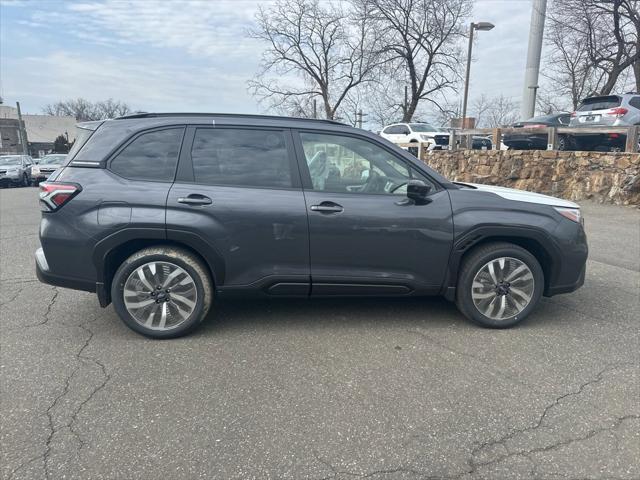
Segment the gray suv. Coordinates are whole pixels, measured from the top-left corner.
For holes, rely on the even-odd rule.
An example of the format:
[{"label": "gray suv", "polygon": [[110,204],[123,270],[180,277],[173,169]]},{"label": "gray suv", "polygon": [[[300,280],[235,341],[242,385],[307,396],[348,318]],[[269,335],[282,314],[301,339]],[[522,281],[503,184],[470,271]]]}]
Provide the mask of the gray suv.
[{"label": "gray suv", "polygon": [[467,318],[485,327],[505,328],[524,320],[542,297],[573,291],[584,283],[587,245],[579,206],[569,201],[512,189],[451,182],[402,149],[374,134],[331,121],[227,114],[139,114],[108,121],[83,123],[66,165],[40,186],[40,202],[43,210],[40,231],[41,246],[35,254],[38,278],[48,284],[95,292],[103,308],[112,302],[121,319],[136,332],[155,338],[177,337],[195,329],[222,298],[233,296],[288,296],[301,297],[442,295],[455,303]]}]

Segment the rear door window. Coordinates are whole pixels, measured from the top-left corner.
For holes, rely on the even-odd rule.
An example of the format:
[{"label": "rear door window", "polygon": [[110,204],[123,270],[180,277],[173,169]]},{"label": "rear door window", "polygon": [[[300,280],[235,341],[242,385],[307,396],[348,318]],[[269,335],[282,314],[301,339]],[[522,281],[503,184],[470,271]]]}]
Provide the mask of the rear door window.
[{"label": "rear door window", "polygon": [[202,184],[274,188],[292,188],[292,165],[283,131],[234,128],[198,128],[195,133],[191,154],[195,182]]},{"label": "rear door window", "polygon": [[160,181],[173,181],[174,177],[184,129],[180,127],[153,131],[139,135],[119,152],[111,162],[110,169],[115,173],[126,178],[139,180]]},{"label": "rear door window", "polygon": [[601,97],[594,97],[585,99],[579,107],[578,111],[604,110],[620,106],[621,102],[621,97],[617,96],[605,96]]}]

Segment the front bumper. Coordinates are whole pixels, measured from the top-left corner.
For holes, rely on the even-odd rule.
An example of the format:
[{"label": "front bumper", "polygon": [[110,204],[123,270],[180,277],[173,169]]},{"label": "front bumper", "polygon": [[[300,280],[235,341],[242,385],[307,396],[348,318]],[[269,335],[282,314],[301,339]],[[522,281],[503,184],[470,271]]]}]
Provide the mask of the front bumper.
[{"label": "front bumper", "polygon": [[22,176],[18,173],[14,174],[1,174],[0,177],[0,184],[17,184],[21,182],[22,180]]},{"label": "front bumper", "polygon": [[63,276],[54,273],[50,271],[49,266],[42,248],[38,248],[35,253],[36,267],[36,275],[40,282],[51,285],[66,288],[96,293],[96,284],[86,280]]}]

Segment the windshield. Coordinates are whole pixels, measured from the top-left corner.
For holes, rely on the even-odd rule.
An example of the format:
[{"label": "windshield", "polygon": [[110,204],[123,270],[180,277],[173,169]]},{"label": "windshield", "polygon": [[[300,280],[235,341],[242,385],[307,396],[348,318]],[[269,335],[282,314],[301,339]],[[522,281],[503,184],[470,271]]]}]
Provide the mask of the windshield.
[{"label": "windshield", "polygon": [[410,124],[411,129],[415,132],[432,132],[437,130],[437,129],[430,125],[425,123],[421,123],[419,124]]},{"label": "windshield", "polygon": [[66,155],[50,155],[43,157],[40,162],[41,165],[48,164],[52,164],[59,165],[63,163],[66,158]]},{"label": "windshield", "polygon": [[0,156],[0,166],[17,166],[21,165],[21,157],[19,156]]}]

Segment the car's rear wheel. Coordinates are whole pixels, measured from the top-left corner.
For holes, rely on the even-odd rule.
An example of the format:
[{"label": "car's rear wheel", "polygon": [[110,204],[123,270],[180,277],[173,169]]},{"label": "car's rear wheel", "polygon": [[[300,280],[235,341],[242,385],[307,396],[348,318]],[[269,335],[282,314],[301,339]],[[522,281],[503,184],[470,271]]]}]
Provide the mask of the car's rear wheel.
[{"label": "car's rear wheel", "polygon": [[29,179],[27,174],[25,172],[22,177],[22,186],[24,187],[28,187],[30,183]]},{"label": "car's rear wheel", "polygon": [[135,331],[152,338],[175,338],[189,333],[198,327],[209,311],[213,296],[213,285],[207,269],[196,256],[185,250],[173,247],[158,246],[146,248],[135,253],[122,263],[116,272],[111,287],[113,303],[116,311],[125,324]]},{"label": "car's rear wheel", "polygon": [[540,300],[544,287],[544,273],[539,263],[531,253],[516,245],[504,242],[496,242],[478,247],[465,258],[460,271],[456,293],[456,302],[459,309],[468,319],[482,326],[492,328],[507,328],[519,323],[528,316]]}]

